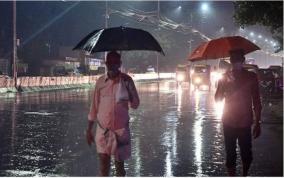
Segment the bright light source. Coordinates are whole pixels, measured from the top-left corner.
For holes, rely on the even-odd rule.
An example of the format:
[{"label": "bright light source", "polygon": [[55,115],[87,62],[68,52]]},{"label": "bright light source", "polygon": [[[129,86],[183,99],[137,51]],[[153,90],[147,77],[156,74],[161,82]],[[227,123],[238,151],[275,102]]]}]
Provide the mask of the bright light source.
[{"label": "bright light source", "polygon": [[254,36],[254,32],[250,32],[250,36]]},{"label": "bright light source", "polygon": [[258,41],[254,40],[253,39],[253,43],[256,43]]},{"label": "bright light source", "polygon": [[179,15],[181,13],[182,7],[183,6],[179,6],[175,8],[173,12],[176,14],[174,15]]},{"label": "bright light source", "polygon": [[201,83],[201,79],[197,77],[197,78],[193,81],[197,84]]},{"label": "bright light source", "polygon": [[209,6],[208,3],[204,2],[201,4],[201,8],[202,12],[207,12],[209,10]]},{"label": "bright light source", "polygon": [[265,39],[265,43],[266,42],[269,40]]},{"label": "bright light source", "polygon": [[262,38],[262,35],[258,35],[258,38]]},{"label": "bright light source", "polygon": [[177,81],[181,81],[179,82],[184,81],[185,78],[183,74],[178,74],[177,77]]},{"label": "bright light source", "polygon": [[209,87],[206,85],[201,85],[200,88],[200,90],[205,90]]},{"label": "bright light source", "polygon": [[212,72],[211,74],[213,78],[214,81],[218,81],[218,80],[222,79],[223,75],[222,73],[218,72]]}]

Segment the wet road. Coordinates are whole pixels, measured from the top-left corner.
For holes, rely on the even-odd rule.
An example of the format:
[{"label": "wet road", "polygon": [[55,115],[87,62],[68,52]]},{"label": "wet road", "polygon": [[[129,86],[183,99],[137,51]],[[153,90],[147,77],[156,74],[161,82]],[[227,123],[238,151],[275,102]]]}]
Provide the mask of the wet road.
[{"label": "wet road", "polygon": [[[130,122],[132,134],[132,158],[126,162],[127,176],[225,176],[224,159],[224,149],[222,133],[222,125],[220,119],[221,111],[213,102],[213,92],[204,91],[190,92],[187,87],[176,88],[175,83],[167,81],[159,83],[143,83],[137,84],[141,100],[141,104],[138,110],[130,112],[131,118]],[[30,93],[18,95],[11,94],[0,97],[0,176],[94,176],[98,174],[98,162],[95,147],[87,147],[84,134],[87,124],[87,118],[92,90],[84,89],[71,90]],[[283,123],[274,124],[264,123],[262,127],[264,132],[260,139],[254,140],[254,161],[250,172],[250,176],[283,176]]]}]

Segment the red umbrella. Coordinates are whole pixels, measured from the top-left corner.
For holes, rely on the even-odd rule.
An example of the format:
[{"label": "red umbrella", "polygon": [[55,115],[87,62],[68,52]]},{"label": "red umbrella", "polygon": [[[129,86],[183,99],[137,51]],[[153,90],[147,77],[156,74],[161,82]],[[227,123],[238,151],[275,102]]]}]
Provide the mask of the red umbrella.
[{"label": "red umbrella", "polygon": [[247,54],[249,53],[260,49],[259,47],[250,41],[240,36],[230,36],[228,37],[224,37],[216,39],[203,43],[197,47],[189,57],[188,60],[193,61],[208,59],[213,59],[224,58],[229,57],[229,51],[232,50],[239,49],[243,49],[244,53]]}]

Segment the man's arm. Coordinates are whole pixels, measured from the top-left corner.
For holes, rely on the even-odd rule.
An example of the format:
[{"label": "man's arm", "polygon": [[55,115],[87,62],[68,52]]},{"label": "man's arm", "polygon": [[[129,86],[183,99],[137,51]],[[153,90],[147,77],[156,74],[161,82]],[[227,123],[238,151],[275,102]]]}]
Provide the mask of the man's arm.
[{"label": "man's arm", "polygon": [[96,86],[98,86],[96,83],[95,90],[93,96],[92,105],[91,103],[90,111],[88,115],[88,125],[86,133],[87,142],[89,146],[94,142],[94,137],[92,131],[93,126],[95,121],[97,118],[97,110],[99,102],[99,96],[98,87]]},{"label": "man's arm", "polygon": [[252,97],[253,107],[255,118],[255,124],[253,130],[253,134],[254,138],[256,138],[260,136],[261,132],[260,126],[261,120],[261,113],[262,107],[260,98],[259,85],[258,79],[256,75],[255,74],[253,78],[252,89]]},{"label": "man's arm", "polygon": [[257,124],[258,123],[261,121],[261,113],[262,107],[260,98],[259,85],[258,79],[256,75],[255,76],[253,80],[252,89],[252,94],[253,108],[255,116],[255,120]]},{"label": "man's arm", "polygon": [[225,90],[224,85],[224,81],[223,80],[219,80],[218,83],[217,89],[215,95],[215,101],[222,101],[224,98],[225,96],[224,92],[225,94],[224,88]]},{"label": "man's arm", "polygon": [[92,105],[91,103],[90,110],[88,115],[88,119],[90,122],[94,122],[96,120],[97,116],[97,110],[99,102],[99,93],[97,84],[96,84],[94,93],[93,94]]},{"label": "man's arm", "polygon": [[137,91],[133,80],[131,79],[133,78],[130,78],[128,87],[130,100],[130,104],[131,108],[136,109],[137,109],[140,103],[140,101],[139,96]]}]

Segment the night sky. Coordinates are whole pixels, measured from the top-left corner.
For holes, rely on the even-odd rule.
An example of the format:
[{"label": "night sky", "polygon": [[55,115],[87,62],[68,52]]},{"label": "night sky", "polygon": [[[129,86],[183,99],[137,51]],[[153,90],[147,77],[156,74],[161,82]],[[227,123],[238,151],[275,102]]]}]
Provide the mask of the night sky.
[{"label": "night sky", "polygon": [[[55,57],[58,56],[59,46],[68,46],[73,47],[86,35],[94,30],[105,26],[105,1],[95,2],[77,2],[55,1],[41,1],[35,2],[33,1],[27,2],[17,2],[17,34],[21,41],[18,53],[19,58],[28,63],[34,65],[40,65],[42,59],[49,57],[47,45],[49,43],[51,50],[51,56]],[[160,16],[168,18],[177,23],[181,23],[191,25],[190,15],[192,14],[192,26],[211,38],[215,38],[219,36],[220,29],[223,27],[224,30],[222,35],[234,35],[239,28],[234,22],[233,18],[234,10],[234,3],[221,1],[217,2],[209,2],[210,9],[207,14],[202,15],[200,11],[200,6],[201,2],[195,1],[160,1]],[[172,67],[179,63],[185,63],[185,59],[189,51],[189,46],[188,42],[191,38],[194,40],[192,44],[193,49],[203,41],[200,36],[180,33],[174,30],[158,29],[156,25],[143,23],[128,17],[122,17],[116,14],[111,14],[108,23],[109,27],[120,26],[122,25],[137,28],[141,28],[150,32],[156,37],[158,35],[162,36],[168,45],[160,42],[166,54],[165,58],[161,56],[162,60],[161,65],[166,67],[170,66]],[[0,58],[8,58],[11,50],[12,34],[12,22],[12,2],[0,2]],[[115,2],[108,2],[108,7],[117,10],[137,9],[141,11],[148,12],[157,10],[157,2],[146,1],[146,2],[125,1],[121,2],[113,1]],[[135,52],[126,52],[132,54],[124,56],[127,58],[143,58],[129,61],[129,67],[142,64],[141,60],[147,65],[155,65],[156,53],[147,53],[147,55],[135,56]],[[270,33],[264,28],[257,28],[258,32],[263,34],[271,38]],[[178,6],[183,7],[177,12]]]}]

